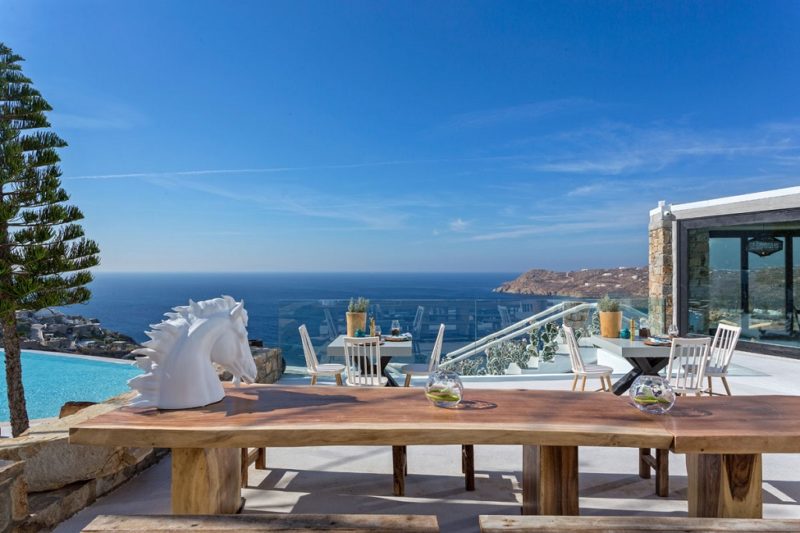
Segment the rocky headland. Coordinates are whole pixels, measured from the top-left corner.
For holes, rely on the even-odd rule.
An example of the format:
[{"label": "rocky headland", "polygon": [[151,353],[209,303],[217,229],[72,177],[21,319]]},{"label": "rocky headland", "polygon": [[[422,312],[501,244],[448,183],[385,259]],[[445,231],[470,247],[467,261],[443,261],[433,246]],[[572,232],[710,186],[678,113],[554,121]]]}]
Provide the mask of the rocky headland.
[{"label": "rocky headland", "polygon": [[561,272],[542,269],[533,269],[524,273],[514,280],[506,282],[493,290],[497,292],[547,296],[556,296],[580,298],[600,298],[607,294],[616,297],[646,297],[648,293],[648,267],[623,267],[604,269],[584,269],[575,271]]},{"label": "rocky headland", "polygon": [[18,311],[17,317],[21,348],[26,349],[121,358],[140,346],[132,337],[103,327],[99,320],[75,315],[68,315],[55,310],[45,309],[36,312],[26,311]]}]

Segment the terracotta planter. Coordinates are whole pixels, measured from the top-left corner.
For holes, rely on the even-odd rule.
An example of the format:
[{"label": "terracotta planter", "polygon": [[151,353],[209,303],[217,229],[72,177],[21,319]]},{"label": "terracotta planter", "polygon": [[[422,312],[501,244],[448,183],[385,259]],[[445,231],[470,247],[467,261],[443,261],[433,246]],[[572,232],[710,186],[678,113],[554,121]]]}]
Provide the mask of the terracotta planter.
[{"label": "terracotta planter", "polygon": [[618,338],[621,329],[622,319],[622,312],[620,311],[615,312],[601,311],[599,312],[600,326],[600,336],[608,338]]},{"label": "terracotta planter", "polygon": [[366,331],[366,320],[367,316],[366,312],[346,312],[347,337],[354,337],[356,330],[361,329],[362,331]]}]

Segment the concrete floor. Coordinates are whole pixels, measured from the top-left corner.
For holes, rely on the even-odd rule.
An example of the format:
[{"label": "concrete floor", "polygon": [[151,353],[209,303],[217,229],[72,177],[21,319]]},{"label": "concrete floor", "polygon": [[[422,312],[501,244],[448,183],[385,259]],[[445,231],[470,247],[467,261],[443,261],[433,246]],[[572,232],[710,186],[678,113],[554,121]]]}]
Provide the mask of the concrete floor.
[{"label": "concrete floor", "polygon": [[[409,471],[405,497],[392,497],[391,452],[389,447],[350,447],[272,448],[267,451],[269,471],[250,470],[250,486],[243,491],[247,512],[286,513],[345,513],[436,514],[444,532],[476,532],[478,514],[518,514],[521,500],[521,446],[476,446],[476,492],[464,492],[460,466],[460,448],[456,446],[412,446],[408,448]],[[683,455],[670,454],[670,494],[667,499],[654,496],[654,480],[643,480],[638,477],[637,449],[580,447],[580,504],[582,515],[656,514],[661,516],[686,514],[686,471]],[[57,532],[77,532],[99,514],[153,514],[170,512],[170,459],[166,459],[58,526]],[[730,382],[734,394],[799,394],[800,361],[737,352]],[[763,476],[764,517],[800,518],[800,454],[764,455]],[[466,387],[553,389],[569,389],[571,377],[559,377],[533,379],[510,379],[489,383],[485,381],[467,381]],[[302,385],[309,382],[304,376],[287,375],[281,383]],[[624,370],[624,361],[602,361]]]}]

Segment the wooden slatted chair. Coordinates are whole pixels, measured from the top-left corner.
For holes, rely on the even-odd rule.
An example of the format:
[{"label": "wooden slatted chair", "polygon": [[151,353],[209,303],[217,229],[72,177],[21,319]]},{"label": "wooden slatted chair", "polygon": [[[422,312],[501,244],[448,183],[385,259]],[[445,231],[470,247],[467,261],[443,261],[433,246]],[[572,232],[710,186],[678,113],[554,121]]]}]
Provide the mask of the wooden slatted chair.
[{"label": "wooden slatted chair", "polygon": [[311,385],[316,385],[318,376],[334,376],[336,381],[337,385],[343,385],[342,379],[342,375],[345,370],[345,366],[338,364],[321,364],[319,363],[312,343],[305,324],[298,327],[300,335],[307,367],[307,371],[311,377]]},{"label": "wooden slatted chair", "polygon": [[732,394],[727,380],[728,370],[734,352],[741,332],[741,327],[724,324],[719,324],[709,350],[709,356],[705,374],[708,384],[708,394],[712,396],[712,377],[720,378],[728,395]]},{"label": "wooden slatted chair", "polygon": [[576,389],[578,378],[582,377],[581,391],[585,391],[586,382],[588,377],[595,377],[600,379],[602,391],[611,391],[611,376],[613,369],[608,366],[584,363],[581,355],[579,346],[573,330],[570,326],[563,325],[562,328],[566,338],[574,377],[572,383],[572,391]]},{"label": "wooden slatted chair", "polygon": [[346,377],[346,385],[351,386],[387,386],[388,380],[382,373],[380,349],[380,339],[376,337],[344,337],[343,341],[344,345]]},{"label": "wooden slatted chair", "polygon": [[[693,394],[699,396],[705,391],[703,384],[703,378],[708,360],[709,349],[711,342],[710,338],[689,339],[683,338],[673,338],[666,376],[676,394],[681,395]],[[656,495],[667,498],[669,491],[669,449],[655,449],[655,458],[651,454],[651,450],[647,448],[640,448],[639,453],[639,476],[645,479],[649,479],[651,475],[651,469],[655,471]]]},{"label": "wooden slatted chair", "polygon": [[[446,326],[442,323],[440,324],[438,332],[430,358],[427,364],[412,364],[406,365],[401,368],[401,372],[406,375],[404,386],[410,387],[412,375],[421,375],[428,376],[437,369],[439,365]],[[465,476],[465,486],[467,491],[475,491],[474,461],[474,445],[462,445],[462,471]],[[407,466],[403,469],[407,475]],[[405,457],[405,450],[401,452]]]},{"label": "wooden slatted chair", "polygon": [[704,380],[711,340],[710,338],[673,338],[666,375],[675,393],[679,395],[693,394],[699,396],[706,391]]},{"label": "wooden slatted chair", "polygon": [[404,386],[409,387],[411,383],[412,376],[427,376],[438,368],[440,360],[444,334],[446,329],[445,324],[440,324],[439,330],[437,335],[429,361],[425,363],[410,364],[404,365],[401,369],[401,373],[406,374]]}]

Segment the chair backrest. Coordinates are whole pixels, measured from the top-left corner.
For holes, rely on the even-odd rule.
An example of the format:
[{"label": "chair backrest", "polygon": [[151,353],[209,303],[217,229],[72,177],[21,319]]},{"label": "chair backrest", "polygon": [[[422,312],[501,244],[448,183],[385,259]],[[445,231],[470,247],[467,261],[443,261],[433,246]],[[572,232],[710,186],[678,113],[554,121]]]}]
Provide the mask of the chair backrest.
[{"label": "chair backrest", "polygon": [[572,327],[563,324],[562,328],[567,342],[570,358],[572,370],[575,373],[580,373],[585,371],[585,367],[581,356],[579,346]]},{"label": "chair backrest", "polygon": [[336,326],[336,323],[333,318],[331,312],[329,308],[324,309],[325,320],[328,327],[328,333],[331,340],[335,339],[338,335],[338,330]]},{"label": "chair backrest", "polygon": [[708,359],[709,348],[711,343],[711,338],[688,339],[684,338],[673,338],[672,343],[666,377],[673,387],[698,390],[703,388],[703,380]]},{"label": "chair backrest", "polygon": [[429,373],[434,371],[438,369],[439,364],[441,355],[444,333],[445,333],[446,327],[444,323],[440,324],[438,332],[433,348],[429,362],[428,369]]},{"label": "chair backrest", "polygon": [[729,365],[737,344],[741,331],[741,327],[728,325],[719,323],[710,348],[708,364],[708,368],[720,371],[727,371]]},{"label": "chair backrest", "polygon": [[421,332],[422,323],[424,316],[424,306],[418,306],[416,312],[414,319],[412,323],[412,332],[418,342]]},{"label": "chair backrest", "polygon": [[319,363],[305,324],[298,327],[300,335],[305,358],[307,369],[311,371],[316,371]]},{"label": "chair backrest", "polygon": [[382,386],[381,380],[380,341],[378,337],[344,337],[344,344],[345,362],[348,384],[362,386]]},{"label": "chair backrest", "polygon": [[511,320],[509,312],[507,306],[498,305],[497,307],[501,318],[501,327],[504,328],[511,324]]}]

